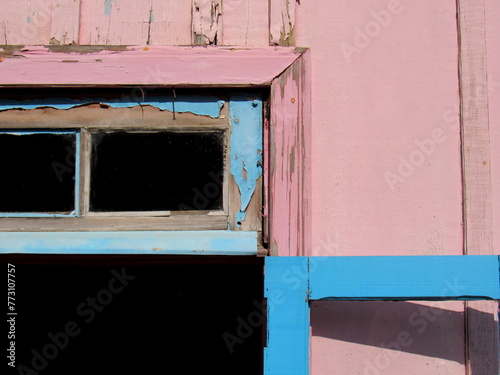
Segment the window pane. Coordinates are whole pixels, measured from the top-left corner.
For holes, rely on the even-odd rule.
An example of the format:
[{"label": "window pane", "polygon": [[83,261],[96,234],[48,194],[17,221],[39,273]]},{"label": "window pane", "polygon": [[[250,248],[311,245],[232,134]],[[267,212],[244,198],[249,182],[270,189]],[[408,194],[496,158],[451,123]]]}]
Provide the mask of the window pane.
[{"label": "window pane", "polygon": [[0,212],[5,213],[69,213],[75,209],[75,156],[76,134],[39,133],[3,132],[0,135],[0,174],[2,178],[0,186]]},{"label": "window pane", "polygon": [[223,132],[188,133],[166,132],[145,133],[123,132],[96,133],[92,137],[92,146],[90,205],[91,211],[150,211],[173,210],[213,210],[222,208],[222,182],[224,138]]}]

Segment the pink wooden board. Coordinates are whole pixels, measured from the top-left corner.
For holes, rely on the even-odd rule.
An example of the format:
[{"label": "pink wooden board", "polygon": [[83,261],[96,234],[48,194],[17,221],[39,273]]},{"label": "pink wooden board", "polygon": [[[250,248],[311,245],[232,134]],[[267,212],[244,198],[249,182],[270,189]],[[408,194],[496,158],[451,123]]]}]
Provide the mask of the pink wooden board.
[{"label": "pink wooden board", "polygon": [[223,32],[222,45],[244,45],[257,46],[269,44],[269,2],[266,0],[231,0],[223,3]]},{"label": "pink wooden board", "polygon": [[46,47],[28,47],[15,58],[7,58],[0,62],[0,84],[5,85],[191,85],[206,86],[210,85],[229,86],[270,85],[273,79],[288,67],[301,54],[294,52],[294,48],[280,47],[266,47],[251,49],[242,49],[207,47],[152,47],[128,47],[127,52],[105,51],[85,54],[48,52]]},{"label": "pink wooden board", "polygon": [[353,45],[359,28],[373,27],[374,17],[371,12],[387,11],[390,1],[364,1],[351,2],[304,2],[298,7],[297,44],[311,47],[312,63],[312,137],[313,255],[405,255],[462,254],[462,225],[461,164],[458,107],[457,34],[455,1],[448,0],[437,3],[427,0],[422,3],[400,2],[388,25],[348,60],[342,50],[343,43]]}]

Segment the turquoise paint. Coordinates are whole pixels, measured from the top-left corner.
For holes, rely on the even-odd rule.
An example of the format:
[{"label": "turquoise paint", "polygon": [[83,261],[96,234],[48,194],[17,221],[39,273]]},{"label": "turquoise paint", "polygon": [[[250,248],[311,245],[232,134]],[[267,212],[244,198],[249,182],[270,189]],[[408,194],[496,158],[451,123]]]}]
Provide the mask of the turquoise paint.
[{"label": "turquoise paint", "polygon": [[28,110],[43,107],[48,107],[65,110],[91,103],[101,103],[106,104],[113,108],[130,108],[139,105],[149,105],[166,111],[181,113],[189,112],[197,115],[208,116],[217,119],[220,115],[220,111],[226,102],[214,96],[194,96],[180,95],[175,98],[172,96],[150,97],[143,100],[140,98],[135,98],[128,97],[120,99],[108,100],[104,98],[97,98],[80,100],[65,98],[51,98],[25,101],[7,100],[0,100],[0,111],[12,109],[23,109]]},{"label": "turquoise paint", "polygon": [[263,126],[262,111],[262,101],[260,97],[255,98],[245,94],[241,93],[230,96],[230,102],[229,106],[231,125],[230,155],[231,173],[239,189],[241,197],[240,211],[236,214],[237,225],[245,220],[246,216],[246,210],[255,191],[256,187],[257,181],[262,175]]},{"label": "turquoise paint", "polygon": [[265,257],[265,270],[264,293],[267,300],[267,345],[264,352],[264,375],[309,375],[309,342],[310,316],[309,301],[316,300],[435,300],[471,300],[500,299],[499,264],[500,256],[396,256],[367,257]]},{"label": "turquoise paint", "polygon": [[500,299],[499,268],[498,256],[385,256],[379,257],[328,257],[310,266],[311,299],[396,300],[439,300]]},{"label": "turquoise paint", "polygon": [[265,257],[265,271],[264,294],[267,299],[267,344],[264,351],[264,375],[309,375],[309,331],[310,327],[309,316],[309,306],[307,297],[308,287],[308,258],[300,257]]},{"label": "turquoise paint", "polygon": [[104,5],[104,14],[108,16],[112,15],[111,14],[112,6],[114,2],[116,5],[117,0],[105,0]]},{"label": "turquoise paint", "polygon": [[62,254],[150,254],[227,255],[257,255],[257,232],[206,231],[132,231],[130,232],[0,232],[0,253]]},{"label": "turquoise paint", "polygon": [[11,218],[21,217],[44,218],[51,217],[55,218],[64,217],[75,217],[80,215],[80,158],[81,154],[80,149],[80,132],[76,131],[61,131],[39,130],[34,130],[32,131],[0,131],[0,134],[19,135],[19,136],[37,134],[75,134],[76,149],[75,160],[75,209],[73,212],[66,214],[35,213],[25,212],[27,213],[4,213],[0,212],[0,217]]}]

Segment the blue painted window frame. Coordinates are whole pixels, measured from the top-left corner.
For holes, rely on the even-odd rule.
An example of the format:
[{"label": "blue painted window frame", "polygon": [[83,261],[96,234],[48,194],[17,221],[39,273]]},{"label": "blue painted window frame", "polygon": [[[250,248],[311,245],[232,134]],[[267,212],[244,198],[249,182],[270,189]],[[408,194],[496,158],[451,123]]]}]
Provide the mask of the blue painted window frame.
[{"label": "blue painted window frame", "polygon": [[499,266],[500,262],[499,256],[465,256],[439,256],[323,257],[266,257],[265,264],[264,296],[267,300],[267,345],[264,352],[264,375],[309,375],[310,323],[310,302],[329,300],[386,300],[397,301],[420,300],[500,300]]},{"label": "blue painted window frame", "polygon": [[68,131],[48,130],[32,130],[28,131],[18,130],[6,130],[0,129],[0,134],[32,135],[33,134],[55,134],[60,135],[75,134],[75,173],[74,196],[75,196],[74,203],[74,210],[67,214],[37,213],[30,212],[18,213],[14,213],[0,212],[0,217],[8,218],[21,217],[37,217],[41,218],[48,217],[78,217],[80,214],[80,192],[81,188],[80,183],[80,158],[81,154],[80,139],[80,132],[77,130]]},{"label": "blue painted window frame", "polygon": [[[216,255],[256,255],[258,251],[258,231],[231,231],[229,223],[227,230],[214,230],[186,231],[182,230],[128,231],[102,231],[78,232],[78,227],[72,228],[70,232],[63,231],[59,232],[0,232],[0,253],[9,253],[112,254],[193,254]],[[128,108],[140,105],[149,105],[176,113],[187,112],[217,118],[223,105],[228,105],[229,111],[228,147],[229,151],[227,157],[230,162],[228,173],[232,175],[241,195],[241,204],[231,223],[238,229],[240,222],[246,220],[246,211],[256,187],[257,181],[263,176],[263,96],[257,91],[246,91],[242,89],[228,89],[228,101],[219,100],[216,96],[210,96],[210,101],[206,101],[207,95],[200,98],[194,94],[171,97],[155,97],[151,100],[146,100],[141,103],[131,101],[109,100],[102,98],[77,100],[58,97],[39,100],[0,100],[0,110],[19,109],[29,110],[44,107],[68,110],[77,106],[98,102],[104,103],[113,108]],[[0,214],[1,218],[66,217],[81,217],[80,196],[82,189],[80,178],[81,150],[80,130],[65,131],[45,128],[34,133],[77,134],[75,198],[75,212],[67,215],[22,213],[18,214]],[[15,132],[24,132],[17,128]],[[31,129],[24,133],[32,133]],[[229,195],[224,198],[229,200]],[[149,236],[147,241],[145,235]]]}]

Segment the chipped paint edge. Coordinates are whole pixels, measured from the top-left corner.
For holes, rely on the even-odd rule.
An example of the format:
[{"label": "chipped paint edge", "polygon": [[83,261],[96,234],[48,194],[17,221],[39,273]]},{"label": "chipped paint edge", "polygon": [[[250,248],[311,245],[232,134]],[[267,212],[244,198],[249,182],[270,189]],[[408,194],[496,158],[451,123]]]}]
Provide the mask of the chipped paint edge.
[{"label": "chipped paint edge", "polygon": [[231,124],[230,157],[230,171],[239,189],[241,198],[239,210],[236,215],[237,226],[246,219],[246,211],[255,192],[258,179],[263,175],[262,165],[263,143],[263,113],[262,98],[253,94],[235,93],[230,95],[229,109]]},{"label": "chipped paint edge", "polygon": [[188,112],[196,115],[207,116],[214,118],[219,118],[221,110],[225,104],[225,101],[213,96],[200,97],[196,96],[178,96],[177,98],[166,96],[154,97],[154,99],[132,101],[126,100],[108,100],[104,98],[86,99],[82,100],[66,98],[51,98],[36,100],[25,100],[21,101],[11,100],[0,100],[0,111],[16,109],[30,110],[43,107],[48,107],[62,110],[66,110],[95,103],[104,104],[112,108],[130,108],[141,105],[147,105],[158,108],[163,111],[182,113]]}]

